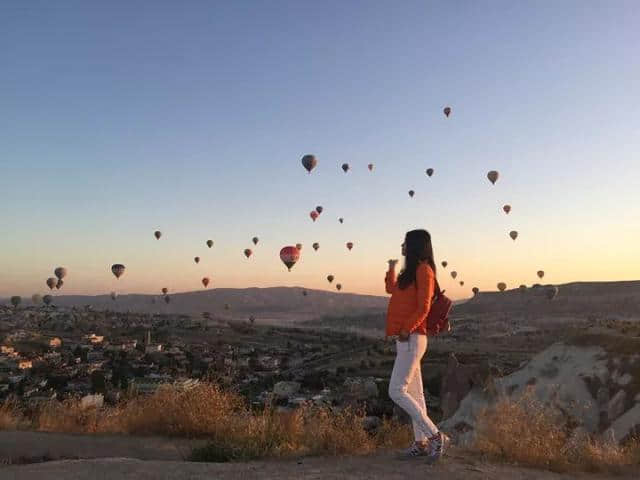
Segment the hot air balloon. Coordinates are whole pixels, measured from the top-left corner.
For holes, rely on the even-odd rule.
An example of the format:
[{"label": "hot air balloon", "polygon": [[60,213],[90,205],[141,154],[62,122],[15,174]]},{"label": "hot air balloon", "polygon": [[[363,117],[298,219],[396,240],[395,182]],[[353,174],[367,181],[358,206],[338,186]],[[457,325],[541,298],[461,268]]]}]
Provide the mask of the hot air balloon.
[{"label": "hot air balloon", "polygon": [[162,232],[157,230],[157,231],[154,232],[154,235],[157,240],[159,240],[161,238],[162,234]]},{"label": "hot air balloon", "polygon": [[443,268],[446,268],[448,266],[448,262],[446,261],[442,261],[441,264]]},{"label": "hot air balloon", "polygon": [[46,285],[52,290],[56,286],[57,282],[57,279],[54,277],[49,277],[46,281]]},{"label": "hot air balloon", "polygon": [[169,304],[170,302],[170,297],[167,295],[166,295],[163,297],[166,304]]},{"label": "hot air balloon", "polygon": [[558,292],[558,287],[554,286],[548,286],[545,290],[545,295],[547,299],[551,301],[552,300],[557,296]]},{"label": "hot air balloon", "polygon": [[317,164],[317,160],[315,156],[310,154],[308,154],[303,156],[301,162],[305,169],[310,173],[315,168]]},{"label": "hot air balloon", "polygon": [[20,296],[12,296],[10,299],[10,301],[14,308],[15,308],[20,304],[22,300]]},{"label": "hot air balloon", "polygon": [[492,170],[487,173],[487,177],[492,184],[495,184],[499,177],[499,173],[496,171]]},{"label": "hot air balloon", "polygon": [[327,276],[327,279],[329,283],[332,283],[335,277],[333,277],[335,276],[330,274],[330,275]]},{"label": "hot air balloon", "polygon": [[112,291],[110,295],[111,299],[114,301],[116,300],[117,296],[116,292],[114,291]]},{"label": "hot air balloon", "polygon": [[507,214],[509,214],[511,210],[511,206],[507,204],[503,206],[503,211]]},{"label": "hot air balloon", "polygon": [[413,198],[415,193],[413,190],[409,190],[408,193],[411,198]]},{"label": "hot air balloon", "polygon": [[201,281],[204,287],[206,288],[210,282],[210,279],[207,277],[203,277]]},{"label": "hot air balloon", "polygon": [[194,261],[197,265],[200,261],[200,257],[196,256],[195,258],[194,256]]},{"label": "hot air balloon", "polygon": [[347,241],[346,246],[350,252],[352,249],[354,244],[352,243],[354,242],[348,242]]},{"label": "hot air balloon", "polygon": [[457,276],[457,272],[456,271],[452,271],[451,274],[451,276],[454,280]]},{"label": "hot air balloon", "polygon": [[321,206],[316,206],[316,208],[315,209],[318,214],[321,214],[323,211],[323,207]]},{"label": "hot air balloon", "polygon": [[121,264],[113,264],[111,268],[112,273],[119,279],[125,271],[125,266]]},{"label": "hot air balloon", "polygon": [[341,217],[337,220],[339,220],[339,223],[343,224],[344,220],[345,219]]},{"label": "hot air balloon", "polygon": [[214,242],[211,240],[207,240],[206,243],[209,248],[211,248],[212,247]]},{"label": "hot air balloon", "polygon": [[537,275],[541,280],[544,277],[545,273],[543,270],[539,270],[538,272],[537,270]]},{"label": "hot air balloon", "polygon": [[450,116],[451,112],[451,108],[448,106],[443,109],[443,112],[447,118]]},{"label": "hot air balloon", "polygon": [[255,244],[253,245],[257,245],[259,241],[259,238],[257,237],[253,237],[252,242]]},{"label": "hot air balloon", "polygon": [[337,285],[336,283],[336,288],[339,292],[342,288],[342,285],[339,283]]},{"label": "hot air balloon", "polygon": [[320,247],[319,243],[316,242],[312,244],[312,247],[316,252]]},{"label": "hot air balloon", "polygon": [[36,305],[40,303],[42,300],[42,299],[41,295],[37,294],[33,294],[31,298],[33,303]]},{"label": "hot air balloon", "polygon": [[374,164],[370,163],[369,162],[368,167],[369,171],[373,171],[374,167]]},{"label": "hot air balloon", "polygon": [[250,249],[246,249],[244,250],[244,254],[248,259],[252,254],[252,250]]},{"label": "hot air balloon", "polygon": [[434,169],[433,168],[430,168],[426,169],[426,173],[430,178],[433,175],[434,171]]},{"label": "hot air balloon", "polygon": [[518,236],[518,232],[516,231],[513,231],[509,232],[509,237],[510,235],[511,239],[515,241],[516,240]]},{"label": "hot air balloon", "polygon": [[473,287],[472,290],[473,294],[476,295],[480,292],[478,291],[480,291],[478,287]]},{"label": "hot air balloon", "polygon": [[53,297],[50,295],[44,295],[43,297],[43,301],[47,306],[51,304],[53,300]]},{"label": "hot air balloon", "polygon": [[313,210],[312,210],[309,215],[310,215],[311,219],[315,222],[319,215],[317,211]]},{"label": "hot air balloon", "polygon": [[461,281],[459,282],[460,286],[464,286],[464,281]]},{"label": "hot air balloon", "polygon": [[166,295],[168,293],[168,289],[167,287],[163,287],[161,290],[164,295]]},{"label": "hot air balloon", "polygon": [[341,169],[342,167],[342,170],[346,173],[347,173],[350,167],[348,163],[343,163]]},{"label": "hot air balloon", "polygon": [[303,247],[304,246],[300,243],[297,243],[295,246],[297,250],[301,251]]},{"label": "hot air balloon", "polygon": [[297,247],[293,246],[284,246],[280,251],[280,257],[281,261],[285,264],[289,271],[291,271],[291,269],[300,258],[300,251]]},{"label": "hot air balloon", "polygon": [[502,292],[507,288],[506,284],[503,282],[501,282],[497,284],[497,286],[498,290]]},{"label": "hot air balloon", "polygon": [[58,290],[63,287],[64,281],[62,279],[58,279],[60,280],[57,280],[56,285],[56,289],[58,289]]},{"label": "hot air balloon", "polygon": [[67,273],[67,269],[63,267],[58,267],[54,270],[54,274],[58,279],[62,280],[65,277]]}]

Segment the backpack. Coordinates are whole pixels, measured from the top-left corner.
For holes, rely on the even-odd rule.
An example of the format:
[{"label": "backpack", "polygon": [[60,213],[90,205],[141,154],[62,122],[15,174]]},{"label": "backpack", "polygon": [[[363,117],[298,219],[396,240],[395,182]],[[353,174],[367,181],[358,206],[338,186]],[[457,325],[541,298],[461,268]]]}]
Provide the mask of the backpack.
[{"label": "backpack", "polygon": [[427,328],[427,334],[430,336],[435,336],[445,332],[449,332],[451,328],[448,317],[452,307],[452,302],[444,293],[440,288],[437,280],[436,279],[434,296],[430,310],[426,320]]}]

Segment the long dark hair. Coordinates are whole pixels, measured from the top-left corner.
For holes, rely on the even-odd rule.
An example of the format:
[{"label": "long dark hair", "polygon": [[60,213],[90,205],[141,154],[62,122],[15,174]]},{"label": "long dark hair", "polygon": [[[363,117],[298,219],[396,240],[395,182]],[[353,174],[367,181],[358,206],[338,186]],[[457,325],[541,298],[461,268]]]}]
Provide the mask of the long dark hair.
[{"label": "long dark hair", "polygon": [[405,238],[405,264],[403,269],[400,273],[398,279],[398,285],[400,289],[405,289],[416,282],[416,273],[419,263],[425,262],[433,269],[434,275],[436,270],[430,233],[420,229],[407,232]]}]

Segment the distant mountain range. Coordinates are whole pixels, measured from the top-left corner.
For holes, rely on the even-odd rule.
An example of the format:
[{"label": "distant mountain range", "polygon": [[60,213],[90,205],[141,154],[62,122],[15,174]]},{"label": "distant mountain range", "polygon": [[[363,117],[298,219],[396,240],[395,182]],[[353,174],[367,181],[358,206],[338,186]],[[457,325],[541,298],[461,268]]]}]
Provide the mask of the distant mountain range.
[{"label": "distant mountain range", "polygon": [[[387,297],[334,292],[293,287],[272,287],[270,288],[248,288],[244,289],[218,288],[199,291],[169,294],[170,303],[166,304],[162,295],[139,294],[119,295],[115,301],[108,295],[89,296],[81,295],[56,295],[52,304],[63,307],[82,307],[89,305],[96,310],[128,311],[146,313],[163,313],[197,315],[208,312],[214,315],[241,320],[253,315],[260,319],[292,321],[308,320],[326,315],[353,315],[384,312],[388,301]],[[30,299],[24,298],[25,304],[31,304]]]}]

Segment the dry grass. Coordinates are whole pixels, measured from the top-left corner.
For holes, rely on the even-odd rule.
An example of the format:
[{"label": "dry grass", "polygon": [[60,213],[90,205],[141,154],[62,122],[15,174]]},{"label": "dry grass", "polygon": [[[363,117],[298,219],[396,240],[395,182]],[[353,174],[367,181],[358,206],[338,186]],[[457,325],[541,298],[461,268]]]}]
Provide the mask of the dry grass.
[{"label": "dry grass", "polygon": [[13,399],[8,399],[0,405],[0,430],[15,430],[21,428],[24,423],[24,418],[17,402]]},{"label": "dry grass", "polygon": [[526,394],[518,400],[502,399],[493,406],[483,411],[479,416],[472,450],[486,455],[493,459],[561,472],[572,471],[607,472],[615,472],[633,465],[640,465],[640,440],[631,440],[623,446],[607,441],[596,439],[586,433],[581,434],[567,425],[566,418],[549,408],[545,407]]},{"label": "dry grass", "polygon": [[[208,445],[193,452],[193,460],[223,461],[285,456],[359,454],[369,453],[379,448],[405,446],[412,440],[409,428],[386,420],[374,435],[369,433],[363,427],[364,413],[348,409],[337,412],[324,408],[309,406],[285,413],[279,413],[271,409],[255,412],[249,409],[241,396],[225,391],[211,384],[202,384],[186,392],[167,386],[162,387],[151,396],[130,398],[113,407],[82,409],[78,400],[56,401],[49,402],[34,413],[26,427],[40,431],[74,433],[118,433],[142,435],[161,435],[210,439]],[[8,420],[0,425],[14,425],[13,419],[22,418],[19,409],[5,405],[0,410],[0,422],[4,411]]]}]

